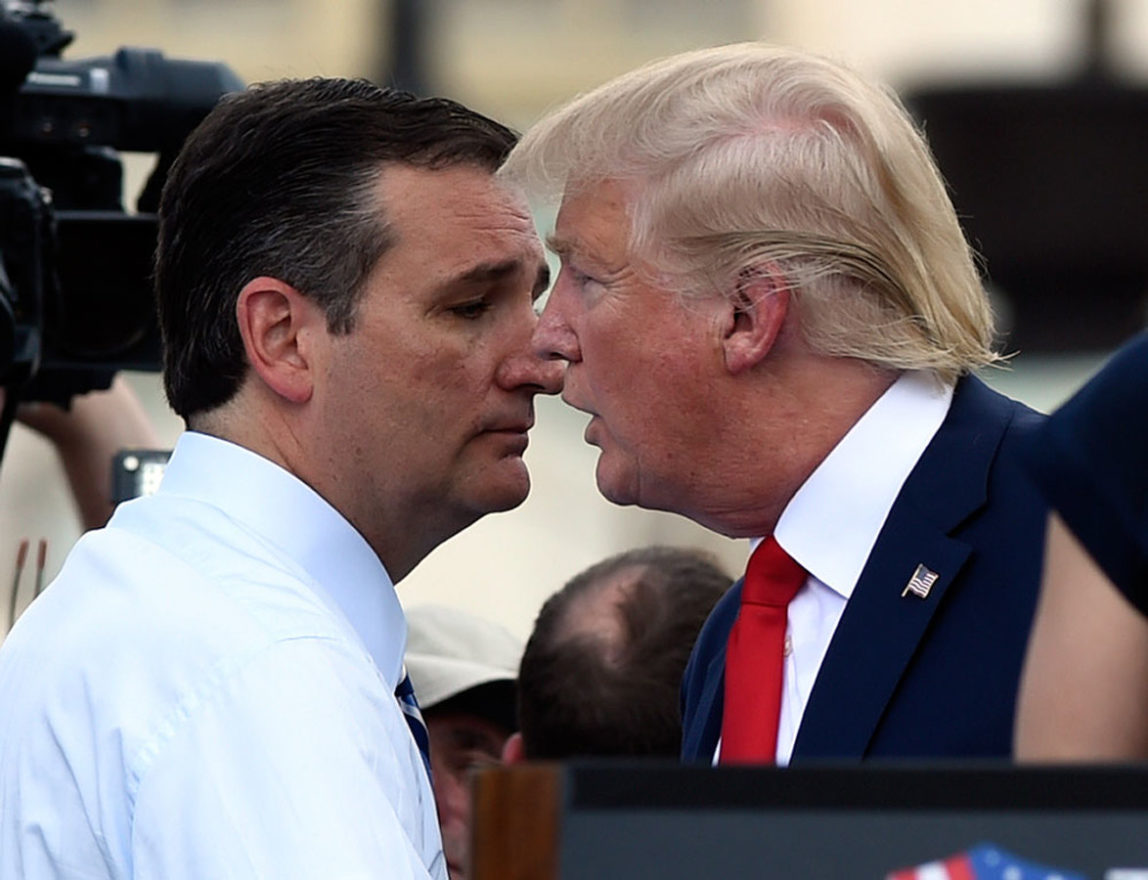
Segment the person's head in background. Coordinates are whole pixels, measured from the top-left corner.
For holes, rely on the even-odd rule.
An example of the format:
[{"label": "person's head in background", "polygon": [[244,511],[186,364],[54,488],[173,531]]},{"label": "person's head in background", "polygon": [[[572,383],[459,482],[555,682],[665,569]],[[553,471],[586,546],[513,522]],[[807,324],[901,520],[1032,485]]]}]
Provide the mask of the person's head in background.
[{"label": "person's head in background", "polygon": [[497,624],[455,608],[436,605],[420,605],[407,608],[408,635],[405,662],[428,729],[433,785],[450,880],[466,880],[470,834],[470,775],[473,770],[499,763],[506,741],[517,728],[515,679],[523,647],[522,641]]},{"label": "person's head in background", "polygon": [[628,551],[606,559],[575,576],[542,606],[519,667],[518,703],[521,732],[508,740],[504,761],[562,759],[577,756],[678,756],[681,737],[679,697],[681,677],[696,637],[713,606],[733,582],[710,555],[695,550],[656,546]]},{"label": "person's head in background", "polygon": [[164,383],[170,405],[193,429],[237,443],[282,466],[313,488],[367,539],[397,583],[429,550],[489,512],[513,508],[525,499],[530,482],[522,458],[536,393],[554,393],[561,385],[561,366],[530,355],[529,338],[536,323],[532,302],[547,286],[548,268],[523,196],[493,176],[516,140],[511,130],[446,98],[420,98],[361,80],[313,79],[269,83],[226,98],[188,140],[168,177],[161,201],[156,287],[164,349]]}]

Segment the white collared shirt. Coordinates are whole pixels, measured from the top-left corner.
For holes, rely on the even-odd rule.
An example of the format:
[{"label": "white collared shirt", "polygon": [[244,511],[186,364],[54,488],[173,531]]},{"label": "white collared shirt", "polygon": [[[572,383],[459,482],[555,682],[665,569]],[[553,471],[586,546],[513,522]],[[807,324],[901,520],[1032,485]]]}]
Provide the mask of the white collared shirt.
[{"label": "white collared shirt", "polygon": [[932,372],[904,372],[854,425],[804,483],[783,510],[773,534],[779,543],[810,575],[788,607],[786,655],[776,759],[778,766],[788,765],[806,705],[836,627],[900,490],[944,420],[952,400],[953,386],[938,380]]},{"label": "white collared shirt", "polygon": [[0,650],[0,876],[31,878],[292,878],[446,878],[432,792],[417,749],[394,695],[405,645],[406,626],[391,580],[364,538],[315,492],[285,470],[241,447],[191,431],[181,437],[157,494],[121,506],[107,528],[82,537],[51,586],[22,616]]}]

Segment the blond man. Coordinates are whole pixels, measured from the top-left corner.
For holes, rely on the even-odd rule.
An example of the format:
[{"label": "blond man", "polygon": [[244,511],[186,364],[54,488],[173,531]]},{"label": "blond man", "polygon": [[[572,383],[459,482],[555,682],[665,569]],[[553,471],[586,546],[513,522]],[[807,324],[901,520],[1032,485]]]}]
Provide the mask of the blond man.
[{"label": "blond man", "polygon": [[987,388],[972,372],[996,361],[990,308],[940,175],[923,139],[891,92],[835,62],[788,49],[748,43],[679,55],[626,74],[558,110],[527,133],[500,173],[562,200],[551,242],[563,265],[534,336],[538,353],[567,362],[564,400],[591,416],[585,440],[601,449],[596,475],[601,493],[617,503],[674,511],[728,536],[758,539],[747,578],[722,600],[700,635],[684,680],[684,758],[697,761],[786,763],[811,758],[1002,756],[1008,753],[1018,677],[1038,581],[1044,507],[1020,467],[1021,449],[1042,417]]}]

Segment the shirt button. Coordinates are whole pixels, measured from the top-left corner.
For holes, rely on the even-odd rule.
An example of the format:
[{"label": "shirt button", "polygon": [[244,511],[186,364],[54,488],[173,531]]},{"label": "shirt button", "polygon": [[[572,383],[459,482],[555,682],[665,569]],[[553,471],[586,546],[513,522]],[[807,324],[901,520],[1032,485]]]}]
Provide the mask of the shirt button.
[{"label": "shirt button", "polygon": [[793,652],[793,648],[791,636],[787,634],[785,638],[783,652],[785,657],[791,656]]}]

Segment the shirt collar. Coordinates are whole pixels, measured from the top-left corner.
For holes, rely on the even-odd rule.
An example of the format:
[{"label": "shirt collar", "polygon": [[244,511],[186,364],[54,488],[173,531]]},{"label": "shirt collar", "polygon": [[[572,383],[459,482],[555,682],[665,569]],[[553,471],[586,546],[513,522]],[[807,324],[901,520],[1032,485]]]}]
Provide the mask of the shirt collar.
[{"label": "shirt collar", "polygon": [[784,509],[774,532],[779,543],[807,572],[848,600],[901,488],[944,420],[951,402],[954,387],[927,371],[906,371],[861,417],[808,478]]},{"label": "shirt collar", "polygon": [[335,508],[295,475],[251,450],[212,436],[187,430],[179,439],[164,473],[159,493],[193,498],[216,507],[237,523],[276,548],[284,562],[293,562],[308,575],[308,586],[355,632],[392,690],[399,682],[406,637],[405,619],[390,576],[366,540]]}]

